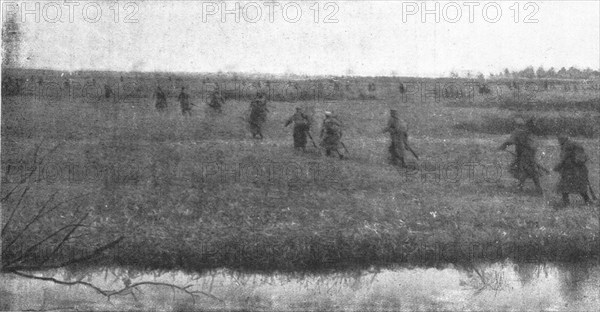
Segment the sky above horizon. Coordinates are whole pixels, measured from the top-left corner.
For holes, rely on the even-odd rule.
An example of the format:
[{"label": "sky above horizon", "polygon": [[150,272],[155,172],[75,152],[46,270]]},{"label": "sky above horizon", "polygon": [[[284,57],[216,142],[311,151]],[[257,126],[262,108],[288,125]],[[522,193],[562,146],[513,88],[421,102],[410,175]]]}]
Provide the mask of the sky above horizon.
[{"label": "sky above horizon", "polygon": [[[323,2],[307,1],[297,2],[283,1],[268,5],[262,2],[226,1],[226,9],[233,9],[237,3],[242,10],[236,23],[234,14],[221,15],[223,3],[214,1],[118,1],[119,15],[115,16],[115,4],[111,2],[94,2],[83,9],[86,1],[81,1],[78,6],[56,6],[50,2],[29,2],[26,9],[35,10],[35,3],[39,3],[38,23],[33,13],[23,16],[21,2],[2,1],[2,17],[4,22],[8,14],[16,14],[18,23],[23,33],[19,55],[19,66],[29,68],[44,68],[62,70],[85,70],[270,73],[274,74],[347,75],[448,76],[450,72],[497,73],[505,69],[520,70],[528,66],[551,68],[570,67],[600,69],[600,1],[538,1],[526,7],[526,2],[465,2],[427,1],[425,9],[434,9],[437,2],[440,11],[423,16],[423,1],[381,1],[337,1]],[[62,22],[50,23],[60,7]],[[495,14],[498,7],[502,10],[501,15]],[[96,8],[102,12],[96,16]],[[487,3],[487,14],[483,9]],[[527,19],[534,23],[523,23]]]}]

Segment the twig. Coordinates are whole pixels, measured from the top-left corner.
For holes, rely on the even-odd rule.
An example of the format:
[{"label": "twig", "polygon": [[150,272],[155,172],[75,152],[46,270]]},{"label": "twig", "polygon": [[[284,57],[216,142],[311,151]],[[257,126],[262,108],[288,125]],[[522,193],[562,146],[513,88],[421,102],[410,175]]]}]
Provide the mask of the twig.
[{"label": "twig", "polygon": [[79,227],[83,226],[82,222],[88,217],[89,213],[86,213],[78,222],[65,236],[61,241],[60,243],[56,245],[52,252],[46,258],[41,264],[45,264],[62,246],[71,236]]},{"label": "twig", "polygon": [[63,227],[54,232],[53,233],[37,243],[36,243],[28,248],[25,252],[15,259],[11,261],[8,262],[7,266],[9,266],[12,264],[17,262],[28,255],[32,251],[38,246],[55,236],[62,231],[70,227],[74,227],[75,230],[78,227],[84,225],[79,223],[78,223],[76,224],[70,224]]},{"label": "twig", "polygon": [[71,259],[56,265],[46,266],[43,265],[47,261],[43,262],[42,265],[38,265],[34,266],[16,266],[8,269],[8,271],[23,270],[42,270],[55,269],[59,268],[66,267],[73,264],[89,260],[93,258],[104,251],[113,247],[119,243],[120,241],[124,239],[124,235],[118,238],[118,239],[96,249],[92,253],[87,256]]},{"label": "twig", "polygon": [[91,192],[80,195],[63,201],[56,204],[56,205],[45,211],[46,206],[54,197],[58,192],[57,190],[51,197],[48,201],[46,201],[42,207],[36,215],[17,235],[5,248],[12,246],[30,226],[34,223],[45,214],[50,213],[61,205],[70,201],[89,195]]},{"label": "twig", "polygon": [[[24,183],[35,173],[36,167],[34,165],[32,169],[27,176],[22,178],[16,186],[10,191],[9,191],[5,197],[3,197],[1,201],[6,201],[18,187]],[[33,157],[35,159],[37,159],[37,155],[42,144],[44,140],[43,138],[42,141],[36,146]],[[43,160],[42,158],[39,163],[40,163],[40,165]]]},{"label": "twig", "polygon": [[5,248],[7,249],[18,240],[25,231],[42,216],[45,209],[48,204],[49,203],[53,200],[58,191],[55,191],[50,197],[41,207],[41,208],[31,221],[27,224],[25,226],[16,236]]},{"label": "twig", "polygon": [[[35,172],[37,168],[37,167],[42,165],[46,157],[55,152],[58,147],[59,147],[63,144],[62,142],[58,144],[47,153],[38,160],[40,161],[34,161],[34,165],[33,167],[27,176],[22,178],[16,186],[10,191],[9,191],[5,197],[3,197],[1,201],[6,201],[18,187],[25,183]],[[40,148],[43,143],[43,138],[42,140],[36,147],[33,157],[34,160],[37,160],[39,158],[37,156]]]},{"label": "twig", "polygon": [[28,185],[24,190],[20,197],[18,202],[15,207],[12,211],[11,214],[2,228],[1,235],[4,236],[5,234],[5,232],[9,225],[14,215],[18,209],[25,195],[28,191],[30,188]]}]

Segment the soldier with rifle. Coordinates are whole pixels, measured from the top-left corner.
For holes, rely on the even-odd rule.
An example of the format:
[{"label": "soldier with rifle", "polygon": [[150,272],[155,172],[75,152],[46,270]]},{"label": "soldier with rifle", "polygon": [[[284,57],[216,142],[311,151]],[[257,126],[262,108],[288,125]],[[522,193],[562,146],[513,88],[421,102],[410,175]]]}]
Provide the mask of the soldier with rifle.
[{"label": "soldier with rifle", "polygon": [[156,101],[155,104],[156,110],[159,112],[163,112],[166,110],[167,106],[167,99],[165,94],[159,85],[157,88],[153,96],[153,99],[154,97]]},{"label": "soldier with rifle", "polygon": [[322,124],[320,135],[321,141],[321,145],[325,150],[327,156],[331,156],[331,152],[334,151],[337,153],[340,159],[344,159],[344,155],[338,150],[341,145],[347,151],[344,144],[341,142],[342,132],[342,123],[334,116],[332,112],[328,111],[325,114],[325,118]]},{"label": "soldier with rifle", "polygon": [[225,103],[225,100],[221,94],[220,89],[217,87],[212,93],[208,102],[208,106],[212,108],[215,112],[222,113],[222,107]]},{"label": "soldier with rifle", "polygon": [[191,117],[192,113],[191,115],[192,104],[190,103],[189,96],[190,95],[185,92],[185,87],[182,87],[180,93],[178,97],[178,100],[180,103],[182,114],[184,117],[186,114]]},{"label": "soldier with rifle", "polygon": [[[307,142],[307,136],[310,136],[310,120],[308,116],[304,114],[301,107],[296,107],[296,113],[289,118],[286,122],[284,126],[286,127],[292,123],[294,124],[293,133],[294,147],[296,150],[300,149],[304,152]],[[313,144],[316,148],[316,145],[313,140]]]},{"label": "soldier with rifle", "polygon": [[267,104],[267,100],[265,95],[263,92],[259,92],[256,98],[251,102],[250,107],[250,113],[249,124],[251,133],[253,138],[258,138],[262,140],[264,138],[262,132],[262,128],[266,120],[268,111]]},{"label": "soldier with rifle", "polygon": [[108,99],[113,95],[113,91],[109,84],[107,83],[105,84],[104,85],[104,94],[106,99]]},{"label": "soldier with rifle", "polygon": [[560,162],[552,169],[560,174],[560,179],[557,185],[557,192],[561,194],[564,206],[569,205],[569,194],[575,193],[581,195],[586,204],[591,203],[588,194],[588,188],[593,199],[597,199],[589,182],[588,169],[586,165],[589,159],[585,152],[584,148],[579,144],[570,140],[566,135],[559,135],[558,140],[560,147]]},{"label": "soldier with rifle", "polygon": [[390,117],[388,121],[387,127],[383,129],[383,133],[389,132],[390,134],[391,143],[388,149],[391,155],[390,161],[393,166],[399,165],[402,168],[407,168],[405,161],[404,149],[405,149],[411,152],[415,158],[419,159],[417,155],[408,144],[407,124],[399,118],[397,110],[391,108],[390,113]]},{"label": "soldier with rifle", "polygon": [[509,171],[518,181],[519,190],[523,188],[523,183],[528,179],[532,179],[539,194],[543,193],[539,179],[542,171],[546,170],[536,162],[536,148],[532,137],[533,123],[533,119],[529,119],[526,123],[520,117],[517,121],[518,129],[513,132],[508,140],[503,143],[498,149],[500,150],[504,150],[511,145],[515,145],[514,161],[509,165]]}]

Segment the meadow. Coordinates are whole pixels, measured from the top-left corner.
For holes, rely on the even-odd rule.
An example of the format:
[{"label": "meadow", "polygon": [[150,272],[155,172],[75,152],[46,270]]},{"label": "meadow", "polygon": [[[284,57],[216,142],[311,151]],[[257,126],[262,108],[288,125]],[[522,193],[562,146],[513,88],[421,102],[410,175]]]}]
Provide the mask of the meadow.
[{"label": "meadow", "polygon": [[[559,178],[555,172],[542,177],[543,195],[535,195],[531,182],[520,192],[506,170],[512,155],[495,150],[512,132],[516,116],[535,116],[537,129],[538,158],[541,165],[551,169],[558,160],[559,150],[555,135],[567,130],[590,156],[590,182],[597,193],[600,174],[598,145],[600,96],[597,89],[534,91],[524,99],[501,83],[488,95],[469,88],[461,95],[436,90],[437,81],[410,79],[413,89],[399,93],[397,78],[311,79],[269,80],[278,86],[269,91],[269,111],[262,141],[252,140],[246,124],[249,102],[255,89],[270,88],[267,79],[173,75],[88,73],[70,81],[68,89],[58,73],[50,72],[27,92],[2,96],[2,256],[5,270],[59,266],[64,264],[117,265],[141,268],[194,270],[200,272],[218,267],[251,271],[318,271],[332,269],[382,267],[392,264],[429,265],[511,259],[517,262],[574,261],[599,257],[599,204],[585,205],[573,197],[571,207],[561,207],[554,186]],[[348,149],[347,159],[327,158],[309,143],[306,154],[293,150],[292,129],[282,126],[298,105],[313,115],[312,137],[318,142],[320,123],[326,110],[333,110],[344,123],[343,140]],[[381,133],[392,107],[409,123],[410,143],[421,159],[410,158],[411,169],[401,171],[387,163],[388,136]],[[222,115],[212,112],[205,104],[210,85],[219,82],[227,99]],[[169,105],[167,114],[156,113],[151,95],[157,83],[167,90]],[[195,105],[191,117],[182,117],[176,97],[181,86],[185,86]],[[111,84],[116,94],[105,98],[102,84]],[[83,91],[89,81],[92,92],[71,90],[77,82]],[[222,87],[228,83],[251,87]]]}]

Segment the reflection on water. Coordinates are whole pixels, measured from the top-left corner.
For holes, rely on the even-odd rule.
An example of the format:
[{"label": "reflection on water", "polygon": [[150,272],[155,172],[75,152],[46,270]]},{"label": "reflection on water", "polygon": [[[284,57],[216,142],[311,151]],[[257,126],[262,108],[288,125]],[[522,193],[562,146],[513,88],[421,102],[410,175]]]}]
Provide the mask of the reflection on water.
[{"label": "reflection on water", "polygon": [[243,274],[220,270],[202,276],[180,272],[161,273],[157,272],[144,273],[127,271],[123,269],[96,269],[90,272],[70,272],[63,270],[34,274],[64,280],[89,282],[102,289],[121,289],[127,285],[145,281],[174,284],[180,286],[193,285],[186,290],[201,291],[196,298],[183,291],[160,285],[143,285],[108,298],[85,286],[67,286],[25,278],[5,273],[0,280],[0,310],[49,310],[53,309],[74,310],[151,310],[170,311],[247,309],[252,310],[379,310],[383,311],[398,310],[503,310],[557,310],[596,311],[600,303],[600,267],[597,263],[575,264],[518,264],[504,263],[474,265],[469,268],[458,268],[451,266],[441,269],[411,269],[401,268],[371,272],[303,276]]}]

